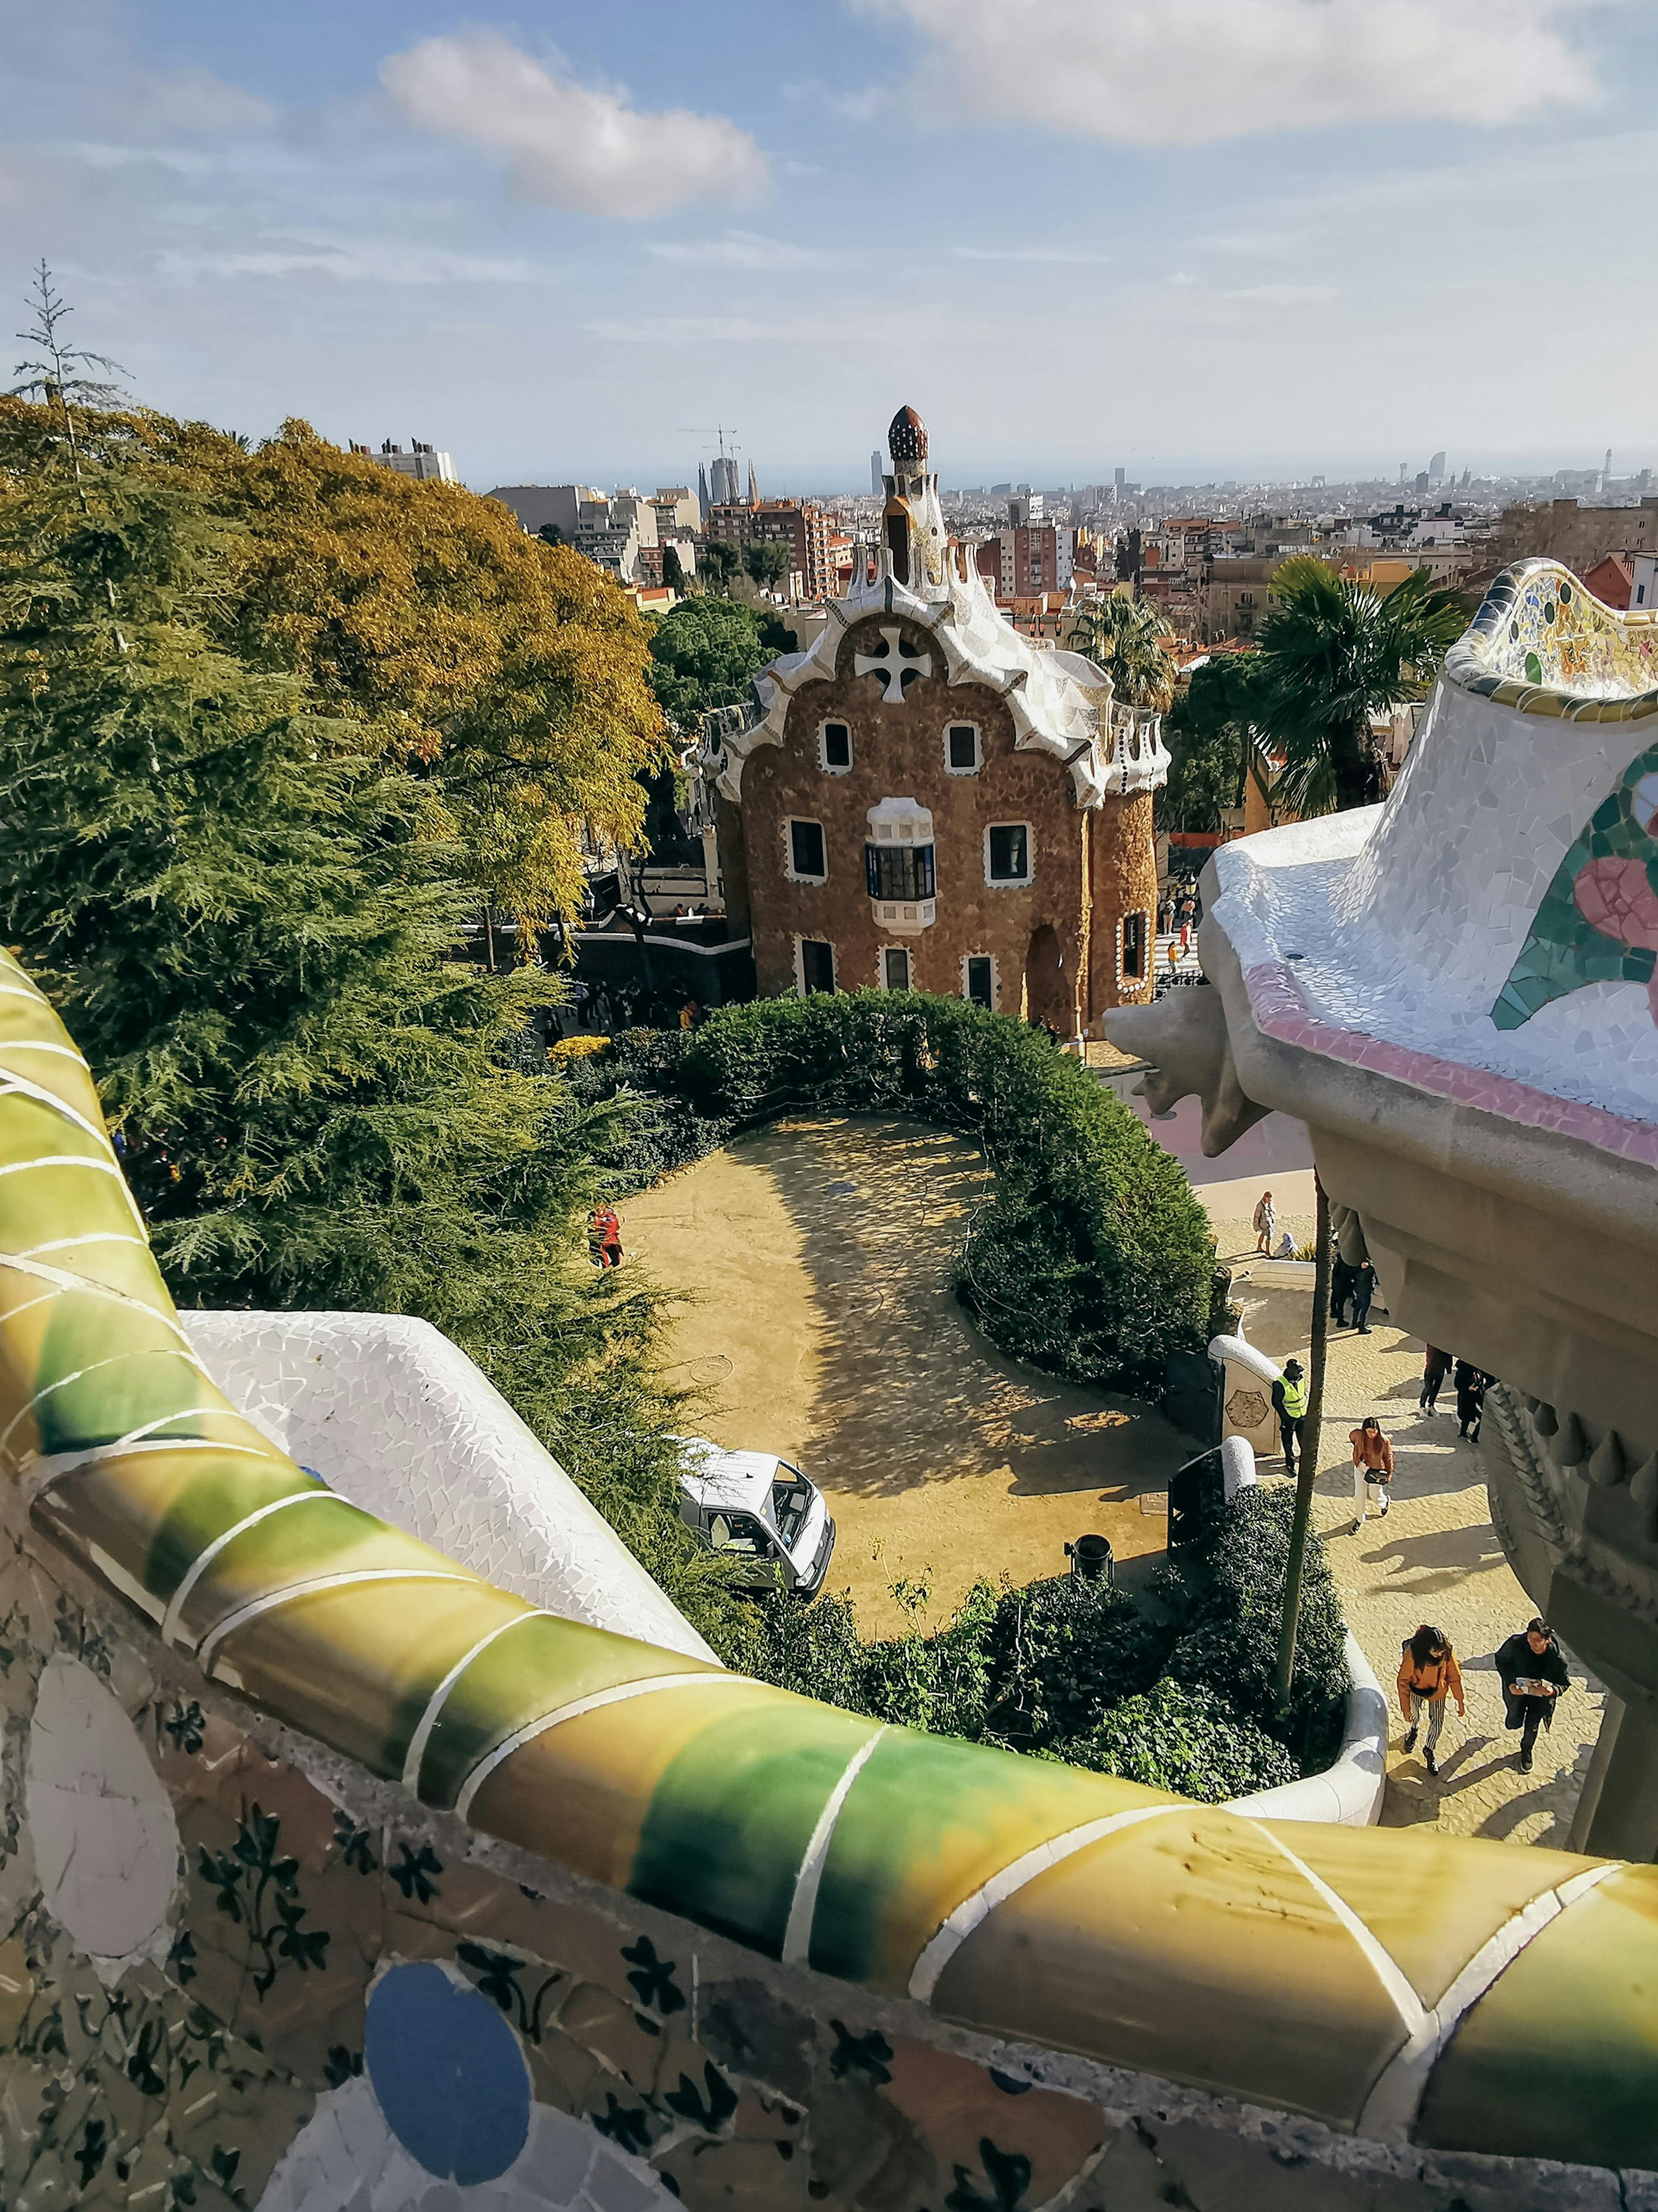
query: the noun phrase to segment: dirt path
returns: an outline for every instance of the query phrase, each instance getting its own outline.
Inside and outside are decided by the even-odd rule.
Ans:
[[[736,1143],[629,1202],[623,1213],[627,1249],[665,1287],[693,1294],[672,1330],[673,1378],[701,1388],[684,1426],[728,1446],[769,1449],[803,1465],[824,1488],[840,1533],[828,1588],[853,1592],[865,1632],[891,1630],[902,1618],[889,1587],[899,1577],[927,1580],[936,1625],[981,1574],[1021,1582],[1065,1571],[1064,1542],[1090,1530],[1106,1534],[1122,1561],[1161,1557],[1167,1531],[1163,1504],[1142,1511],[1141,1493],[1163,1492],[1181,1446],[1161,1415],[1135,1401],[1054,1382],[998,1354],[969,1323],[949,1289],[951,1261],[987,1176],[981,1156],[966,1141],[925,1125],[900,1121],[844,1119],[781,1123]]]

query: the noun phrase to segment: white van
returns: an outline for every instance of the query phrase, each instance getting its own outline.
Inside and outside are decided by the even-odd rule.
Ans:
[[[706,1439],[681,1437],[680,1510],[683,1521],[716,1551],[741,1561],[741,1584],[760,1590],[785,1589],[806,1598],[817,1594],[827,1572],[835,1541],[835,1526],[815,1484],[797,1468],[765,1452],[727,1450]]]

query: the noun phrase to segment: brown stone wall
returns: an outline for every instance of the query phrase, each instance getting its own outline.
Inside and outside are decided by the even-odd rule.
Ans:
[[[1114,1006],[1147,1001],[1151,997],[1156,942],[1157,877],[1151,793],[1143,792],[1127,798],[1111,798],[1090,817],[1092,890],[1090,966],[1092,985],[1091,1012],[1095,1016]],[[1145,915],[1142,975],[1139,980],[1121,975],[1122,918],[1138,912]]]
[[[1083,820],[1069,773],[1048,754],[1015,751],[1011,719],[998,694],[977,686],[950,687],[937,676],[915,680],[902,703],[884,704],[878,680],[844,674],[832,684],[807,685],[791,702],[782,748],[757,746],[744,764],[742,799],[758,988],[768,994],[795,988],[797,935],[826,939],[835,946],[836,982],[844,989],[877,983],[881,946],[908,945],[916,987],[953,995],[963,991],[962,958],[987,953],[996,961],[1000,1010],[1020,1012],[1027,951],[1034,932],[1052,927],[1068,975],[1076,975],[1082,900]],[[934,816],[938,921],[917,933],[900,934],[878,927],[867,892],[865,864],[868,810],[885,798],[914,798]],[[1020,822],[1030,825],[1035,879],[1028,887],[991,887],[985,882],[984,835],[990,824]],[[823,885],[791,884],[785,877],[785,824],[793,816],[823,822],[829,874]],[[975,775],[947,775],[944,764],[944,730],[956,722],[974,722],[981,732],[981,770]],[[829,720],[844,720],[853,731],[853,769],[830,775],[818,766],[818,727]],[[878,641],[880,620],[851,633],[841,650],[841,669]],[[908,641],[940,660],[937,646],[919,630]]]
[[[796,938],[817,938],[835,945],[836,986],[846,990],[877,984],[884,945],[908,946],[915,987],[955,996],[963,991],[963,957],[987,953],[995,960],[1000,1011],[1047,1012],[1067,1030],[1080,995],[1084,1019],[1118,1000],[1115,967],[1119,886],[1138,889],[1146,908],[1156,908],[1150,800],[1114,801],[1091,813],[1078,807],[1072,774],[1048,752],[1015,750],[1012,720],[999,695],[981,686],[946,684],[938,644],[921,629],[903,630],[908,645],[932,655],[933,673],[912,682],[902,703],[885,704],[878,680],[849,674],[855,655],[872,652],[891,618],[877,615],[843,641],[835,681],[806,685],[791,702],[782,745],[757,744],[744,763],[741,811],[758,988],[766,996],[797,988]],[[878,925],[867,891],[864,858],[870,808],[885,799],[914,799],[934,815],[937,922],[916,933],[896,933]],[[991,824],[1021,822],[1030,825],[1035,879],[1028,887],[990,886],[985,879],[985,832]],[[796,884],[786,878],[785,826],[791,817],[823,824],[829,873],[823,884]],[[981,769],[972,776],[945,773],[944,732],[955,722],[975,723],[981,732]],[[843,720],[853,731],[853,769],[832,775],[819,767],[818,731],[824,720]],[[1087,927],[1087,875],[1092,864],[1106,903]]]

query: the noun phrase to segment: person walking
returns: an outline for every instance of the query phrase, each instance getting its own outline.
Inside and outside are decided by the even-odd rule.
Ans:
[[[1521,1731],[1521,1740],[1516,1764],[1521,1772],[1531,1772],[1538,1729],[1552,1727],[1553,1708],[1559,1695],[1570,1686],[1570,1674],[1552,1629],[1540,1616],[1533,1616],[1525,1629],[1507,1639],[1495,1655],[1495,1664],[1504,1701],[1506,1729]]]
[[[1357,1533],[1367,1517],[1371,1489],[1379,1492],[1379,1516],[1385,1517],[1389,1509],[1388,1486],[1394,1479],[1394,1455],[1390,1441],[1385,1437],[1376,1415],[1366,1416],[1361,1426],[1350,1432],[1353,1470],[1355,1514],[1353,1533]]]
[[[622,1265],[623,1255],[621,1239],[621,1223],[614,1207],[607,1202],[593,1210],[590,1216],[589,1231],[590,1246],[595,1250],[601,1271]]]
[[[1424,1370],[1418,1410],[1436,1413],[1438,1393],[1452,1365],[1451,1355],[1429,1344],[1425,1348]]]
[[[1453,1382],[1455,1393],[1460,1440],[1478,1441],[1482,1413],[1485,1379],[1482,1372],[1464,1358],[1458,1358],[1455,1366]]]
[[[1353,1272],[1352,1290],[1353,1325],[1357,1334],[1372,1334],[1367,1316],[1376,1291],[1376,1279],[1373,1265],[1366,1256]]]
[[[1406,1754],[1414,1751],[1423,1720],[1427,1721],[1423,1755],[1429,1776],[1437,1775],[1436,1749],[1443,1724],[1448,1698],[1455,1697],[1460,1717],[1466,1715],[1463,1684],[1452,1644],[1440,1628],[1424,1623],[1402,1645],[1397,1683],[1400,1708],[1408,1728],[1402,1746]]]
[[[1292,1477],[1297,1474],[1297,1454],[1304,1443],[1304,1424],[1310,1396],[1301,1363],[1293,1357],[1285,1362],[1279,1378],[1272,1386],[1272,1401],[1278,1418],[1286,1473]]]
[[[1276,1217],[1272,1192],[1267,1188],[1262,1194],[1254,1212],[1253,1224],[1257,1237],[1256,1250],[1258,1254],[1270,1256],[1274,1239]]]

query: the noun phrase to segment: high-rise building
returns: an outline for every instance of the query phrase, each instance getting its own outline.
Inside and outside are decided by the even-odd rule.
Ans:
[[[1428,475],[1430,481],[1442,481],[1446,472],[1447,454],[1443,449],[1434,454],[1429,465]]]
[[[374,454],[367,445],[352,441],[350,450],[355,453],[369,458],[386,468],[416,479],[453,483],[458,480],[451,455],[420,441],[411,441],[408,450],[389,440],[384,441],[379,453]]]
[[[756,473],[754,462],[750,459],[748,472],[748,502],[752,507],[759,505],[759,492]]]
[[[716,504],[710,509],[707,532],[710,542],[741,547],[756,543],[780,543],[790,547],[791,569],[800,576],[802,595],[810,601],[828,597],[834,585],[829,544],[831,526],[828,512],[816,502],[806,501],[759,501]]]
[[[740,479],[736,459],[721,453],[715,458],[710,467],[711,507],[739,504],[741,500]]]
[[[871,476],[872,495],[878,499],[883,494],[883,457],[878,449],[872,451],[871,456]]]
[[[698,477],[699,526],[705,526],[711,503],[707,469],[699,465]]]
[[[1126,467],[1117,466],[1114,472],[1114,488],[1116,497],[1121,501],[1124,493],[1126,479]]]

